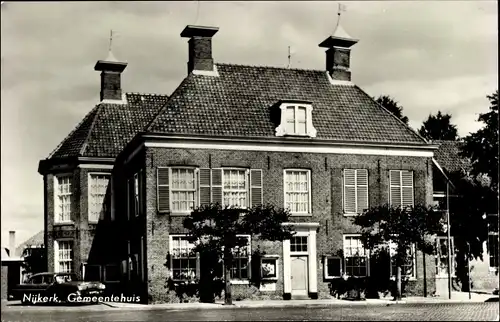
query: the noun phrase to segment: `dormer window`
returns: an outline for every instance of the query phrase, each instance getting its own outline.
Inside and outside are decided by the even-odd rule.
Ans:
[[[284,102],[280,104],[281,116],[281,124],[276,129],[276,136],[303,136],[316,137],[316,131],[312,124],[312,107],[311,103],[299,102]]]

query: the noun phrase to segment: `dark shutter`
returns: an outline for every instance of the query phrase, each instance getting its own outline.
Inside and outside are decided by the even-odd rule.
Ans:
[[[158,211],[162,212],[170,210],[169,179],[169,168],[157,168],[157,193]]]
[[[250,207],[261,205],[262,205],[263,201],[263,191],[262,174],[262,170],[260,169],[251,169],[250,172],[250,202],[251,200]]]
[[[212,177],[211,188],[211,193],[212,195],[211,202],[215,204],[215,203],[219,203],[221,205],[223,204],[222,187],[222,172],[223,170],[219,168],[220,169],[212,169],[211,173]]]
[[[211,197],[210,178],[211,172],[209,168],[201,168],[199,171],[199,184],[200,204],[201,206],[205,205],[209,205],[211,201]]]

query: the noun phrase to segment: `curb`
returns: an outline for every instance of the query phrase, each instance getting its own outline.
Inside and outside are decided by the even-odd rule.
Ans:
[[[188,310],[211,309],[227,309],[250,308],[272,308],[301,307],[320,307],[343,306],[380,306],[401,305],[424,304],[474,304],[485,303],[485,300],[450,300],[446,299],[440,300],[432,300],[420,301],[405,300],[397,301],[390,300],[344,301],[324,302],[290,303],[286,301],[275,303],[233,303],[233,305],[229,306],[219,303],[190,303],[168,304],[156,304],[144,305],[146,304],[121,305],[114,303],[101,303],[110,307],[120,309],[131,309],[148,310],[157,309]]]

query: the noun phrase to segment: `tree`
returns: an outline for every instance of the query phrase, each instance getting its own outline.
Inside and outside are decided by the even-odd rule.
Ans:
[[[456,252],[457,276],[462,286],[462,291],[468,291],[468,275],[467,264],[469,260],[483,257],[483,243],[488,239],[487,226],[487,222],[483,218],[483,213],[496,213],[496,197],[494,192],[486,186],[479,180],[468,176],[460,171],[456,171],[448,175],[454,186],[451,193],[456,197],[452,197],[449,204],[450,208],[450,233],[453,237]],[[440,209],[446,209],[446,205],[441,205]]]
[[[47,261],[46,256],[46,251],[43,245],[40,247],[26,247],[23,252],[24,260],[22,265],[26,273],[33,274],[43,272],[46,270],[46,265]]]
[[[457,127],[450,123],[451,115],[447,114],[442,114],[440,110],[436,115],[429,115],[426,121],[423,122],[423,124],[419,130],[419,134],[423,137],[429,140],[457,140],[458,138]]]
[[[472,164],[471,174],[476,177],[483,176],[487,176],[490,181],[490,186],[492,190],[498,193],[498,133],[498,90],[491,95],[486,96],[490,102],[489,112],[479,115],[478,121],[484,123],[484,127],[464,138],[464,145],[462,148],[462,156],[469,158]]]
[[[221,259],[223,264],[225,291],[225,304],[232,304],[230,277],[234,254],[247,245],[247,239],[239,237],[238,235],[250,235],[262,240],[275,241],[281,241],[291,238],[294,233],[292,226],[281,225],[289,220],[290,216],[289,212],[283,209],[278,209],[271,205],[261,206],[257,206],[250,209],[242,209],[230,207],[223,207],[218,204],[213,204],[195,209],[184,221],[184,227],[189,231],[189,235],[193,241],[197,242],[193,250],[200,253],[200,256]],[[210,254],[210,256],[203,256],[203,254]]]
[[[408,117],[404,116],[403,115],[403,107],[401,106],[394,100],[389,96],[387,95],[380,95],[377,99],[374,98],[377,103],[381,105],[386,109],[397,117],[406,124],[408,124]]]
[[[434,249],[434,243],[431,237],[442,232],[443,228],[442,220],[443,218],[442,213],[437,211],[433,208],[422,205],[417,205],[413,207],[395,207],[388,205],[384,205],[371,208],[362,214],[354,218],[354,223],[361,227],[361,239],[364,245],[370,250],[385,248],[390,244],[395,245],[396,285],[396,289],[395,300],[401,299],[401,270],[404,264],[411,260],[409,254],[414,244],[416,249],[428,254],[432,253]]]

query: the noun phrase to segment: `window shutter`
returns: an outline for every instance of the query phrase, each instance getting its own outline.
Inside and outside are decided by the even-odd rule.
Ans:
[[[263,201],[263,191],[262,174],[262,170],[260,169],[253,169],[251,170],[250,171],[250,195],[251,193],[250,200],[251,200],[250,207],[259,206],[257,205],[262,205]]]
[[[201,168],[199,171],[199,184],[200,204],[201,206],[205,205],[209,205],[211,201],[210,194],[211,194],[210,187],[210,178],[211,172],[209,168]]]
[[[222,169],[218,168],[219,169],[212,169],[211,174],[212,179],[211,184],[211,202],[215,204],[215,203],[219,203],[221,205],[223,204],[222,189]]]
[[[399,171],[394,170],[390,170],[390,204],[396,206],[402,205],[401,204],[401,195],[400,178],[401,172]]]
[[[356,180],[357,188],[356,186],[357,192],[356,190],[357,200],[357,213],[361,213],[366,209],[368,208],[368,170],[364,169],[358,169],[360,170],[356,170]]]
[[[344,169],[344,213],[356,213],[356,189],[355,185],[356,183],[355,174],[355,170],[351,169]]]
[[[158,211],[162,212],[163,211],[170,211],[170,206],[169,183],[169,168],[157,168],[157,195]]]
[[[402,192],[402,203],[403,207],[408,205],[413,206],[414,202],[413,187],[413,172],[411,171],[402,171],[401,174],[402,180],[401,178],[402,188],[401,186]]]

